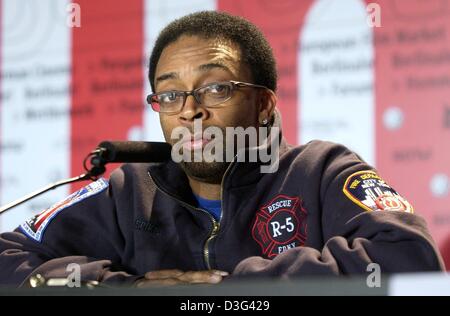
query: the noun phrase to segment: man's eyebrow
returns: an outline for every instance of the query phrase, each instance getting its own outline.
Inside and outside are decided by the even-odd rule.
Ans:
[[[212,63],[203,64],[197,67],[197,71],[206,72],[210,70],[215,68],[219,68],[229,72],[231,72],[231,71],[228,67],[221,63],[214,62]],[[178,73],[174,72],[169,72],[171,73],[166,73],[156,78],[155,83],[158,83],[162,81],[173,79],[178,79],[179,77]]]
[[[228,67],[221,63],[206,63],[208,64],[203,64],[198,67],[197,70],[203,72],[205,72],[215,68],[220,68],[229,72],[231,72],[231,71]]]
[[[180,77],[179,76],[178,74],[174,72],[170,72],[162,75],[156,78],[155,82],[160,82],[166,80],[172,79],[176,79]]]

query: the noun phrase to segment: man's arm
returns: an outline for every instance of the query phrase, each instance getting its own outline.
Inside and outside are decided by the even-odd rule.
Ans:
[[[25,285],[30,277],[39,273],[45,278],[66,278],[72,271],[68,268],[70,264],[79,264],[81,281],[96,281],[108,283],[132,283],[140,276],[133,276],[122,267],[117,265],[121,260],[121,251],[124,246],[124,241],[117,220],[115,205],[112,196],[111,187],[106,180],[102,179],[89,185],[26,222],[13,232],[0,234],[0,285],[21,286]]]
[[[443,270],[443,264],[437,250],[428,235],[423,219],[413,215],[396,212],[394,213],[364,213],[348,222],[343,229],[341,234],[329,238],[321,251],[308,247],[298,247],[287,251],[279,255],[273,260],[264,259],[260,257],[251,257],[240,262],[234,271],[233,276],[276,276],[291,277],[311,275],[337,275],[360,274],[366,273],[368,265],[373,262],[379,264],[383,273],[427,271],[438,271]]]
[[[28,238],[21,233],[16,232],[2,234],[0,238],[0,285],[12,286],[16,287],[21,286],[28,286],[29,278],[38,274],[42,275],[45,279],[56,278],[67,278],[73,271],[73,264],[77,264],[80,268],[80,282],[95,281],[112,284],[131,284],[140,277],[134,276],[124,271],[120,271],[121,267],[115,267],[111,260],[98,260],[100,259],[84,256],[70,256],[55,258],[46,255],[45,249],[37,249],[29,245],[24,238]]]
[[[322,228],[325,244],[322,249],[307,247],[299,247],[288,250],[271,260],[260,257],[250,257],[240,262],[233,271],[233,276],[270,276],[293,277],[311,275],[333,275],[364,274],[370,262],[379,264],[382,273],[426,271],[439,271],[444,269],[443,262],[422,218],[413,214],[408,202],[399,196],[366,164],[343,146],[334,148],[324,169],[320,192],[320,198],[322,206]]]

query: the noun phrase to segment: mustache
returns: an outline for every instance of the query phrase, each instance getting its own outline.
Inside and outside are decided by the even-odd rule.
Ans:
[[[177,136],[179,137],[171,138],[171,142],[173,143],[182,140],[191,140],[205,138],[209,140],[214,139],[219,129],[223,136],[224,135],[226,134],[226,127],[222,127],[214,125],[211,125],[207,126],[202,126],[201,130],[196,129],[192,127],[183,127],[182,133],[178,133]]]

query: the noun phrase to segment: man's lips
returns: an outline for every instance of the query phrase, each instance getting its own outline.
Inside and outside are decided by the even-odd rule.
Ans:
[[[184,140],[183,141],[182,145],[184,149],[191,150],[202,148],[213,139],[210,137],[203,137],[203,135],[199,134],[190,137],[188,137]]]

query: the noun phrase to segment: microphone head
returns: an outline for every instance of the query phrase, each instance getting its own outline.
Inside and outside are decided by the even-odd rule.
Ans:
[[[99,149],[103,149],[101,156],[105,162],[128,163],[139,163],[162,162],[168,161],[171,157],[171,145],[164,142],[154,142],[132,141],[103,141],[98,146]]]

